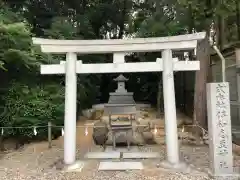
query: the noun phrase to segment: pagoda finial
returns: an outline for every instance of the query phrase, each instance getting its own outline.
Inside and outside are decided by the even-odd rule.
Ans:
[[[114,81],[120,82],[124,82],[129,80],[122,75],[124,74],[120,74],[117,78],[114,79]]]

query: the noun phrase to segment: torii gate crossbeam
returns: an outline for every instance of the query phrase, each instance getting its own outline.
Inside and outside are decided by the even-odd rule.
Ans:
[[[159,72],[163,71],[163,64],[162,59],[158,58],[156,62],[149,62],[127,63],[107,63],[89,64],[85,64],[80,60],[76,62],[76,73],[79,74],[87,74],[108,73],[128,73],[133,72],[131,73],[138,72]],[[200,67],[199,61],[178,61],[178,58],[173,58],[174,63],[173,66],[173,70],[176,71],[194,71],[199,70],[199,65]],[[41,65],[41,74],[63,74],[67,73],[65,68],[66,62],[61,60],[60,64],[46,65]]]

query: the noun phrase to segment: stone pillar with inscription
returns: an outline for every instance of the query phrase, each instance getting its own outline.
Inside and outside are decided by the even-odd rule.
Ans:
[[[229,86],[228,82],[222,82],[218,83],[207,83],[207,99],[208,121],[209,140],[210,158],[210,167],[211,175],[219,177],[225,176],[229,176],[233,175],[233,166],[232,143],[231,122],[230,109]]]

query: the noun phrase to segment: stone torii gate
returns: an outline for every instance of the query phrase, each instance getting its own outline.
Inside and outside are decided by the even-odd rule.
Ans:
[[[42,52],[56,54],[66,54],[66,61],[63,61],[59,64],[41,65],[41,74],[65,74],[66,79],[65,86],[65,110],[64,127],[65,131],[64,138],[64,160],[65,164],[73,164],[76,159],[75,155],[76,151],[76,112],[77,90],[77,74],[106,73],[118,73],[141,72],[159,72],[163,71],[163,89],[164,99],[165,121],[165,128],[167,152],[167,157],[166,162],[170,167],[175,168],[180,166],[178,138],[176,112],[175,97],[174,80],[173,71],[196,71],[200,69],[200,61],[180,61],[176,58],[172,58],[172,50],[193,50],[197,48],[198,41],[204,39],[206,35],[205,31],[200,33],[190,34],[177,36],[156,38],[117,39],[105,40],[53,40],[49,39],[33,38],[33,43],[41,46]],[[126,52],[153,52],[155,51],[162,51],[162,58],[155,61],[157,62],[146,62],[126,63],[124,59]],[[77,53],[82,54],[90,54],[113,53],[113,63],[86,64],[79,60],[77,60]]]

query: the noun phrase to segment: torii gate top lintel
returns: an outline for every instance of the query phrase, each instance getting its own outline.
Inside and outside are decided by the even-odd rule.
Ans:
[[[49,53],[64,54],[70,52],[85,54],[103,53],[126,52],[148,52],[159,51],[164,49],[181,50],[192,49],[196,48],[198,40],[203,40],[206,36],[206,32],[201,32],[199,33],[189,34],[176,36],[162,37],[143,38],[127,39],[118,39],[96,40],[62,40],[50,39],[36,38],[32,38],[34,44],[41,45],[42,52]]]
[[[206,36],[205,32],[198,33],[176,36],[156,38],[147,38],[125,39],[97,40],[53,40],[49,39],[33,38],[33,43],[41,46],[43,52],[48,53],[67,54],[66,60],[67,59],[77,60],[76,53],[84,54],[105,53],[113,53],[113,63],[85,64],[81,61],[77,61],[76,66],[76,74],[101,73],[116,73],[139,72],[156,72],[163,71],[163,63],[162,59],[157,58],[156,62],[147,62],[129,63],[125,63],[124,57],[126,52],[142,52],[160,51],[169,50],[196,49],[198,40],[203,40]],[[173,68],[174,71],[194,71],[200,69],[200,65],[199,61],[190,61],[186,62],[180,61],[179,62],[177,58],[173,58],[174,67]],[[65,62],[61,62],[60,65],[41,65],[41,74],[65,74]]]

